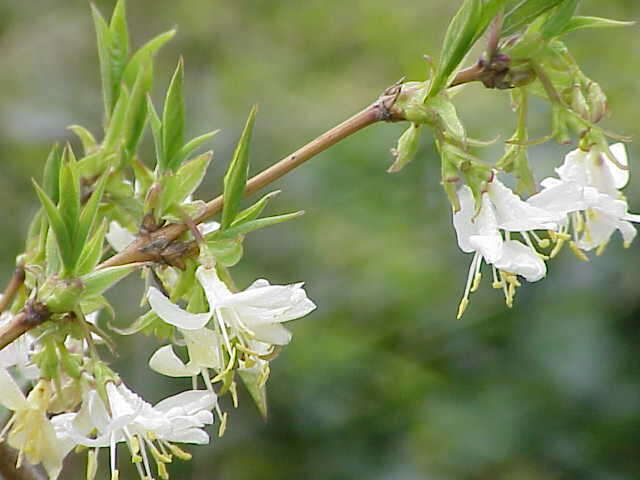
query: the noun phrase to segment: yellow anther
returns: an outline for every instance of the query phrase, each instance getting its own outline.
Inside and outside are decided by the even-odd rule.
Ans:
[[[566,240],[563,238],[559,238],[557,242],[552,250],[549,255],[549,258],[554,258],[561,250]]]
[[[471,287],[470,290],[471,293],[475,292],[478,288],[480,284],[482,275],[478,272],[475,276]]]
[[[598,247],[596,251],[596,255],[599,256],[603,254],[608,244],[608,241],[607,241],[598,246]],[[625,242],[624,245],[625,248],[628,248],[629,246],[628,242]]]
[[[111,475],[111,480],[119,480],[119,472],[118,470],[114,470]]]
[[[547,248],[550,246],[551,242],[549,239],[541,239],[538,241],[538,245],[542,248]]]
[[[134,465],[135,464],[142,462],[142,458],[141,456],[137,454],[133,454],[131,457],[131,461]]]
[[[457,314],[457,319],[460,319],[464,313],[469,303],[468,298],[463,298],[459,305],[458,311]]]
[[[494,281],[492,284],[492,288],[496,289],[500,289],[503,288],[504,284],[502,281]]]
[[[169,479],[169,475],[165,464],[163,463],[157,463],[158,474],[162,480],[167,480]]]
[[[589,259],[583,251],[579,249],[575,242],[571,241],[569,244],[570,248],[577,258],[583,261],[587,262],[591,261]]]
[[[226,412],[222,415],[218,434],[218,436],[221,437],[223,436],[226,430],[227,422],[227,414]]]
[[[170,449],[171,453],[181,460],[186,461],[187,461],[191,460],[192,456],[190,453],[186,452],[174,444],[168,443],[165,445]]]

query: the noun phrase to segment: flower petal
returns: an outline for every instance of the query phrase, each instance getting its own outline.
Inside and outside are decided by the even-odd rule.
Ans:
[[[543,229],[553,229],[557,228],[557,223],[561,220],[564,215],[562,213],[550,212],[534,206],[524,201],[496,178],[489,185],[489,195],[493,204],[499,228],[510,231],[525,231]]]
[[[15,411],[28,407],[27,401],[23,393],[17,384],[7,370],[3,368],[0,368],[0,393],[0,405],[2,405],[10,410]]]
[[[289,343],[292,337],[291,332],[278,323],[272,323],[268,324],[260,325],[250,327],[255,336],[256,340],[269,343],[276,345],[285,345]]]
[[[198,366],[190,365],[185,365],[179,357],[175,353],[171,345],[166,345],[159,348],[152,356],[149,361],[149,365],[151,369],[161,374],[171,377],[190,377],[196,375],[200,372],[200,368]]]
[[[556,182],[546,182],[547,188],[527,199],[527,203],[533,206],[564,217],[567,213],[575,211],[584,210],[586,206],[583,196],[583,187],[574,182],[568,182],[558,181]]]
[[[211,410],[217,402],[217,396],[213,393],[207,390],[189,390],[167,398],[154,405],[155,409],[168,415],[183,416],[195,415],[202,410]]]
[[[629,180],[629,170],[622,169],[606,158],[607,166],[608,164],[614,184],[615,189],[621,189],[625,187]],[[616,143],[609,147],[611,152],[619,163],[628,168],[628,159],[625,145],[622,143]]]
[[[464,253],[469,253],[475,250],[469,240],[472,235],[476,234],[477,229],[475,225],[472,221],[475,213],[475,202],[470,188],[465,185],[458,192],[461,209],[453,214],[453,222],[457,237],[459,247]]]
[[[546,274],[546,265],[539,255],[528,246],[520,242],[513,240],[509,240],[504,243],[502,257],[494,263],[495,267],[501,270],[523,276],[528,282],[534,282],[543,278]]]
[[[108,242],[111,246],[116,252],[120,252],[124,250],[130,244],[134,241],[136,237],[130,232],[125,228],[123,228],[117,221],[112,221],[109,226],[109,230],[106,234],[106,238]]]
[[[211,317],[211,313],[204,313],[196,314],[185,311],[172,302],[155,287],[150,287],[148,294],[149,303],[153,311],[165,322],[185,330],[196,330],[204,327]]]
[[[555,169],[562,181],[569,182],[575,182],[582,186],[587,186],[589,182],[586,164],[588,153],[579,149],[575,149],[567,154],[565,157],[564,164]]]

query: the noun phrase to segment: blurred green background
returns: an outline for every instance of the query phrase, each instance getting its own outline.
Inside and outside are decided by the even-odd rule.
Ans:
[[[384,173],[391,160],[389,151],[404,126],[379,124],[343,142],[273,186],[285,190],[272,204],[271,213],[304,208],[304,218],[250,236],[245,260],[233,270],[241,286],[263,275],[276,284],[304,280],[319,310],[291,326],[295,339],[273,364],[269,388],[270,416],[264,423],[244,392],[238,410],[231,409],[228,433],[208,447],[196,447],[193,462],[172,465],[174,479],[312,479],[629,480],[640,478],[640,242],[625,251],[617,237],[602,256],[581,264],[567,249],[550,265],[547,279],[520,289],[514,308],[509,311],[486,277],[462,320],[454,319],[471,257],[458,251],[447,202],[439,184],[439,165],[429,134],[424,137],[417,160],[397,175]],[[437,54],[447,23],[460,2],[441,0],[272,1],[129,0],[129,17],[134,45],[177,24],[180,34],[159,56],[156,89],[158,103],[180,54],[185,57],[188,106],[188,132],[194,135],[215,128],[223,129],[214,142],[217,161],[200,193],[205,200],[220,192],[221,175],[252,103],[261,106],[252,154],[255,173],[367,104],[398,78],[424,79],[424,54]],[[102,115],[97,56],[88,2],[79,0],[1,1],[0,8],[0,203],[2,210],[0,278],[8,278],[37,204],[29,177],[40,177],[45,154],[53,141],[72,140],[65,126],[77,122],[99,133]],[[567,41],[586,74],[599,81],[609,96],[612,115],[606,122],[609,129],[639,138],[640,36],[637,26],[623,29],[576,33]],[[510,136],[514,123],[506,94],[472,85],[456,101],[473,137]],[[124,379],[153,403],[185,385],[150,372],[145,362],[157,344],[149,338],[123,338],[116,365]],[[640,3],[635,0],[583,1],[583,14],[640,20]],[[569,148],[546,144],[531,149],[532,163],[539,179],[551,173]],[[119,324],[132,322],[142,286],[132,281],[116,292]],[[549,133],[549,111],[540,103],[531,111],[532,138]],[[626,191],[632,210],[640,211],[640,175],[634,175]],[[85,458],[70,459],[62,479],[80,478]],[[639,147],[630,145],[631,167],[636,170]],[[487,161],[498,157],[501,146],[485,150]],[[114,2],[95,2],[108,15]]]

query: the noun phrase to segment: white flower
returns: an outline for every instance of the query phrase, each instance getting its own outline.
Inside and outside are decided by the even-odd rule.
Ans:
[[[520,275],[532,283],[546,276],[546,265],[535,249],[529,235],[535,235],[532,230],[545,229],[556,229],[561,216],[530,205],[523,201],[495,177],[487,186],[487,191],[481,194],[481,205],[477,210],[471,189],[465,185],[458,193],[461,209],[453,215],[453,221],[459,245],[462,251],[475,254],[471,264],[464,295],[459,308],[458,317],[462,315],[468,304],[468,294],[477,288],[480,278],[480,269],[483,261],[493,266],[494,288],[503,288],[508,306],[512,303],[515,287],[519,286],[516,276]],[[510,232],[519,232],[526,244],[510,238]]]
[[[200,266],[195,275],[205,291],[209,306],[209,312],[197,314],[187,312],[172,302],[156,289],[151,287],[148,294],[149,303],[154,312],[164,321],[179,328],[184,335],[189,352],[190,360],[186,366],[175,354],[170,346],[164,346],[154,354],[150,362],[151,367],[158,372],[173,376],[190,376],[198,373],[204,368],[221,369],[222,360],[219,354],[220,335],[231,354],[231,338],[238,338],[245,348],[250,350],[250,341],[264,342],[273,345],[285,345],[291,340],[291,334],[281,323],[303,317],[315,309],[315,305],[307,296],[301,283],[289,285],[271,285],[265,280],[258,280],[244,291],[233,294],[219,278],[214,267]],[[215,332],[204,327],[212,318],[216,320]]]
[[[130,231],[123,227],[116,221],[111,221],[110,223],[108,232],[106,234],[106,238],[108,242],[111,246],[116,252],[120,252],[124,250],[134,241],[136,237]]]
[[[56,479],[62,468],[63,461],[75,444],[64,436],[58,435],[53,425],[47,416],[47,408],[51,395],[50,387],[47,382],[39,382],[26,397],[8,372],[4,368],[0,368],[0,404],[14,412],[14,414],[0,435],[2,438],[7,431],[8,444],[20,451],[19,464],[23,455],[33,464],[41,463],[51,479]]]
[[[609,148],[616,159],[615,163],[596,147],[587,152],[577,149],[566,155],[563,165],[556,169],[559,178],[548,178],[542,181],[543,191],[526,200],[529,204],[564,216],[563,227],[559,233],[561,242],[572,237],[566,233],[571,230],[573,235],[570,245],[581,258],[585,257],[578,249],[589,250],[606,246],[612,234],[619,229],[627,247],[636,235],[636,229],[630,222],[640,222],[640,216],[628,213],[628,205],[619,190],[627,184],[629,177],[627,157],[624,145],[618,142]],[[557,253],[557,247],[552,254]]]
[[[216,406],[217,398],[212,392],[192,390],[168,398],[152,406],[122,384],[116,386],[112,381],[106,384],[107,407],[96,390],[89,391],[85,396],[81,410],[77,413],[68,413],[53,417],[52,422],[58,431],[62,432],[77,444],[92,448],[109,447],[111,464],[112,478],[117,479],[116,444],[126,441],[141,478],[152,478],[150,460],[155,460],[159,475],[167,479],[166,464],[171,462],[171,453],[186,460],[191,457],[172,443],[208,444],[209,437],[202,427],[213,423],[212,409]],[[96,430],[96,437],[88,437],[87,433]]]
[[[19,365],[23,366],[27,364],[29,360],[30,346],[30,337],[25,334],[15,340],[0,351],[0,368],[8,368]],[[0,327],[2,327],[12,320],[12,314],[5,312],[0,315]]]

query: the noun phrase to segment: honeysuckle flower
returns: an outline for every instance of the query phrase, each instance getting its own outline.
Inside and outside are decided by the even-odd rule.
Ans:
[[[564,241],[571,239],[570,244],[572,248],[580,258],[585,258],[581,250],[588,251],[598,247],[600,253],[616,229],[621,232],[625,245],[628,246],[636,235],[636,230],[631,222],[640,222],[640,216],[629,213],[626,200],[620,191],[627,184],[629,177],[627,156],[624,144],[618,143],[609,147],[617,162],[611,161],[605,153],[595,147],[586,152],[579,149],[574,150],[566,155],[563,165],[556,169],[559,178],[550,177],[542,181],[543,190],[527,200],[529,204],[563,216],[562,228],[556,238],[558,242],[551,255],[556,255]]]
[[[57,430],[77,444],[96,449],[103,447],[110,447],[110,464],[113,480],[118,478],[116,450],[118,443],[126,442],[141,479],[153,478],[150,461],[154,459],[160,478],[168,478],[166,464],[172,462],[172,454],[182,459],[189,459],[190,455],[179,448],[173,443],[209,444],[209,436],[202,428],[214,422],[211,410],[217,405],[217,397],[210,391],[191,390],[168,398],[152,406],[122,384],[117,385],[109,381],[105,387],[108,406],[95,389],[86,393],[81,410],[77,413],[63,414],[53,417],[52,422]],[[90,437],[86,434],[92,431],[97,432],[95,437]]]
[[[0,367],[0,404],[14,413],[0,435],[1,440],[6,434],[9,445],[19,451],[18,463],[22,462],[23,455],[30,463],[37,464],[41,463],[51,479],[56,479],[62,468],[63,460],[76,444],[66,437],[57,434],[56,430],[47,416],[47,409],[52,393],[48,383],[44,381],[39,382],[26,397],[6,369]]]
[[[135,239],[135,235],[115,221],[111,221],[109,225],[109,229],[105,236],[106,239],[110,245],[116,252],[120,252],[127,248]]]
[[[470,188],[464,185],[458,193],[461,209],[453,215],[453,221],[457,236],[459,246],[465,253],[474,253],[469,272],[464,294],[458,312],[458,318],[463,314],[468,304],[468,295],[478,287],[480,279],[480,269],[483,261],[492,265],[494,283],[494,288],[503,288],[508,306],[512,304],[515,289],[519,284],[517,278],[518,274],[531,282],[538,281],[546,275],[546,265],[534,247],[530,236],[537,237],[533,231],[541,229],[556,229],[561,216],[527,204],[503,184],[494,176],[481,196],[479,209],[477,208]],[[511,232],[518,232],[525,243],[510,238]]]
[[[204,368],[220,369],[222,365],[222,357],[211,352],[220,352],[221,340],[231,353],[231,339],[236,337],[245,351],[252,351],[250,341],[256,341],[274,345],[285,345],[291,340],[291,334],[281,323],[303,317],[315,309],[315,305],[307,296],[301,283],[289,285],[271,285],[265,280],[258,280],[242,292],[234,293],[220,280],[213,266],[200,266],[196,272],[196,276],[206,295],[210,312],[196,314],[188,312],[173,303],[156,288],[149,288],[148,298],[151,308],[162,320],[179,328],[183,334],[189,351],[190,361],[186,365],[175,354],[170,346],[164,346],[153,355],[150,363],[152,368],[158,372],[174,376],[192,376]],[[216,331],[208,329],[204,326],[213,318]]]
[[[29,360],[30,343],[28,335],[22,335],[0,351],[0,368],[8,368],[19,365],[25,365]],[[9,312],[0,313],[0,328],[11,321],[12,316]]]

